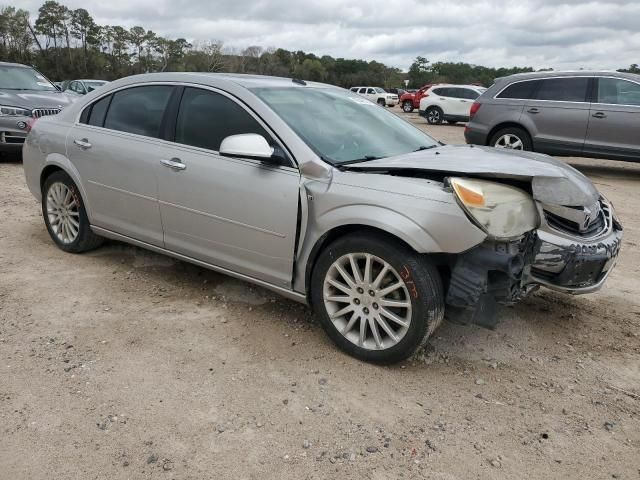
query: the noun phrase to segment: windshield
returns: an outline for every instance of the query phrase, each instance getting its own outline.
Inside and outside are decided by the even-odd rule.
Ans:
[[[48,91],[57,91],[56,87],[47,79],[42,74],[31,68],[2,65],[0,68],[0,89],[11,90],[25,90]]]
[[[285,87],[281,88],[256,88],[251,90],[290,126],[321,158],[333,164],[337,164],[378,159],[407,153],[436,146],[437,142],[431,137],[387,110],[349,91],[335,88],[298,88]]]
[[[384,89],[377,87],[375,89],[377,93],[386,93]]]

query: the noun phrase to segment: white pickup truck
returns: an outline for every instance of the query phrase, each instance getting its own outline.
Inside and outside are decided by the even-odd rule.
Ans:
[[[349,90],[372,101],[382,106],[386,106],[391,107],[397,105],[399,100],[397,94],[388,93],[383,89],[379,87],[374,87],[361,86],[357,87],[353,87]]]

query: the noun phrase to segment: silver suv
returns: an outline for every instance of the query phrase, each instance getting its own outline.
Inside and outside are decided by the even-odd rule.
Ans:
[[[527,150],[557,155],[575,155],[636,161],[640,159],[640,75],[616,72],[603,72],[578,71],[574,72],[540,72],[514,75],[498,79],[476,102],[471,108],[471,120],[465,130],[465,138],[467,143],[521,150]]]
[[[541,285],[573,294],[593,292],[602,286],[616,262],[623,232],[612,207],[588,179],[573,168],[544,155],[479,147],[442,145],[401,118],[354,93],[328,85],[271,77],[194,73],[165,73],[128,77],[91,92],[58,115],[36,121],[22,151],[27,185],[42,205],[43,219],[52,239],[62,250],[77,253],[98,247],[104,237],[124,241],[256,283],[298,301],[311,303],[328,335],[344,350],[364,360],[387,363],[404,359],[426,340],[443,318],[445,303],[451,314],[461,308],[473,310],[472,322],[494,326],[496,303],[513,304]]]
[[[43,116],[57,114],[65,107],[72,103],[73,99],[68,95],[62,92],[37,70],[25,65],[12,63],[0,62],[0,152],[20,152],[26,137],[30,122]]]

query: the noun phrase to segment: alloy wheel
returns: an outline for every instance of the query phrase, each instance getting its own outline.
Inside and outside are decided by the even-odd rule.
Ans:
[[[339,258],[332,263],[325,276],[323,288],[324,305],[331,321],[338,332],[355,345],[368,350],[382,350],[392,347],[402,340],[409,328],[412,316],[412,307],[408,289],[402,277],[389,263],[378,257],[368,253],[350,253]]]
[[[79,205],[74,194],[68,186],[60,182],[54,182],[50,187],[47,193],[46,203],[48,220],[51,230],[61,243],[68,244],[73,243],[78,236],[80,228],[80,220]]]
[[[428,112],[428,119],[429,123],[436,124],[440,121],[440,113],[437,109],[433,109]]]
[[[499,148],[511,149],[518,150],[523,150],[524,146],[522,140],[518,136],[511,134],[504,134],[498,138],[494,146],[494,147]]]

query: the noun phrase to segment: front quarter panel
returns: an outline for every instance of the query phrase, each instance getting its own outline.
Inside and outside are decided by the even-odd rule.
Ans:
[[[408,178],[372,173],[352,173],[336,171],[331,183],[308,181],[303,185],[308,201],[308,211],[307,227],[296,265],[294,289],[300,292],[306,291],[306,270],[315,246],[326,234],[339,227],[351,226],[372,227],[387,232],[403,241],[419,253],[457,253],[467,250],[480,243],[486,238],[486,234],[471,223],[454,199],[452,193],[445,190],[440,182],[416,178]]]

